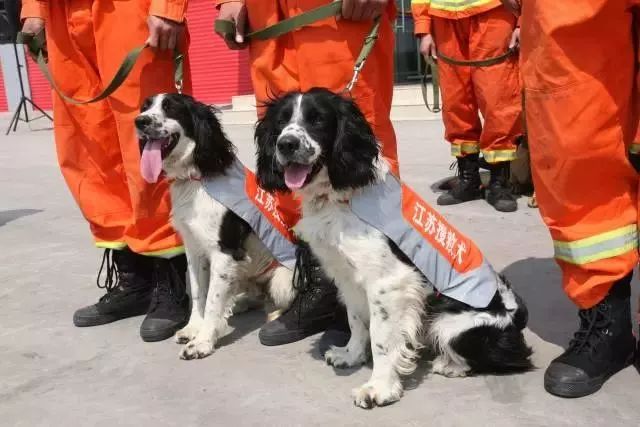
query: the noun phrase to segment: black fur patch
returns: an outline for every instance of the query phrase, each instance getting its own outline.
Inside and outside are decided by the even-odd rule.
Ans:
[[[251,227],[242,219],[230,210],[227,210],[224,214],[220,228],[218,232],[219,237],[218,244],[221,251],[233,257],[234,260],[241,261],[246,258],[246,251],[244,247],[245,241],[252,232]]]

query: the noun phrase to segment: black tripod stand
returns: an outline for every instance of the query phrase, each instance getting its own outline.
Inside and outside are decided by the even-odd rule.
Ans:
[[[11,131],[15,132],[20,121],[28,123],[46,116],[50,121],[54,119],[29,98],[25,94],[24,84],[22,74],[22,69],[26,65],[21,64],[19,60],[18,49],[17,45],[14,41],[13,45],[18,73],[21,97],[18,105],[7,130],[5,135],[8,135]],[[42,115],[34,118],[30,118],[28,113],[27,104],[29,104],[35,109],[39,111]],[[20,116],[24,109],[24,118]]]

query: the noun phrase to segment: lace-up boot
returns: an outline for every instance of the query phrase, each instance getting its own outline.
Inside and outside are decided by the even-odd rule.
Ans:
[[[457,166],[457,181],[448,192],[439,196],[437,200],[437,205],[452,205],[482,198],[481,181],[479,171],[479,158],[478,154],[470,154],[463,157],[458,157],[456,162],[452,166]]]
[[[512,192],[511,186],[509,182],[510,172],[510,162],[499,162],[490,165],[490,170],[491,172],[487,195],[487,200],[497,211],[504,212],[513,212],[517,210],[517,201]]]

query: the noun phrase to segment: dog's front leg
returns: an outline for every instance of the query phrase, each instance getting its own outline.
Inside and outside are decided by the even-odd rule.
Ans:
[[[375,406],[384,406],[399,400],[404,392],[398,371],[398,365],[403,357],[406,346],[402,324],[404,315],[401,302],[397,300],[399,292],[382,292],[373,285],[369,298],[371,351],[373,356],[373,371],[370,380],[362,386],[353,390],[352,395],[356,406],[369,409]]]
[[[348,320],[351,332],[351,336],[349,341],[345,347],[340,347],[332,346],[325,354],[325,359],[326,363],[337,368],[344,368],[362,365],[367,362],[368,356],[369,334],[365,323],[362,318],[362,314],[357,313],[352,306],[347,305]]]
[[[191,314],[187,325],[176,333],[176,342],[182,344],[187,343],[195,338],[203,322],[206,297],[206,289],[208,288],[209,276],[209,271],[208,261],[201,256],[191,253],[187,250],[190,295],[191,301]]]
[[[213,353],[216,341],[228,331],[227,317],[231,314],[234,294],[234,287],[236,283],[238,266],[231,256],[223,253],[219,253],[212,257],[210,268],[209,285],[203,322],[195,338],[184,347],[181,353],[182,359],[192,359],[203,358]]]

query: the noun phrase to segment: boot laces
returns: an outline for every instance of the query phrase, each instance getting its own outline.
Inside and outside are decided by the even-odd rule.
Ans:
[[[309,247],[305,245],[301,245],[297,247],[296,256],[296,260],[293,273],[293,286],[298,292],[295,304],[291,305],[297,309],[298,324],[300,324],[302,319],[303,304],[305,299],[305,296],[309,294],[312,289],[312,283],[316,280],[315,273],[319,268],[313,261],[313,255]]]
[[[107,293],[99,299],[102,301],[112,292],[118,287],[119,281],[119,271],[117,265],[113,259],[113,251],[110,249],[105,249],[102,261],[96,281],[97,287],[101,289],[105,289]],[[101,282],[103,271],[106,273],[103,281]]]
[[[157,264],[158,268],[154,268],[153,275],[156,286],[153,295],[152,303],[149,311],[151,312],[157,308],[163,301],[172,301],[177,304],[184,296],[184,291],[180,290],[185,288],[185,286],[177,286],[176,281],[179,285],[183,285],[180,275],[174,265],[169,261],[164,260]],[[162,275],[165,277],[160,277]]]
[[[595,348],[602,338],[610,333],[608,327],[613,323],[609,312],[610,306],[606,301],[590,309],[584,310],[580,310],[579,314],[580,320],[580,328],[575,334],[569,345],[569,351],[576,353],[589,352]]]

